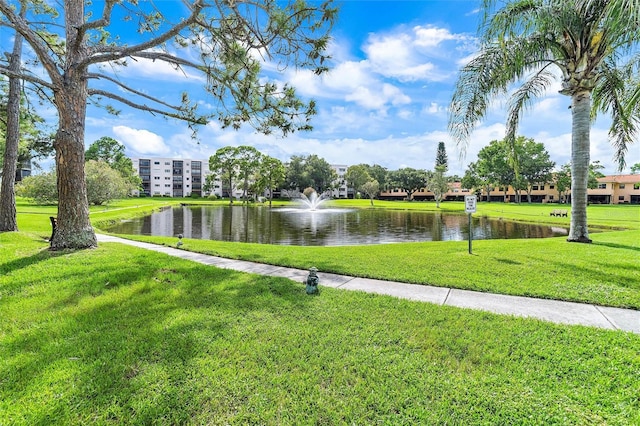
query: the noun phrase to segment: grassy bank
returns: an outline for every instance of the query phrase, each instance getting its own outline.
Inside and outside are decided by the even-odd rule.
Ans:
[[[49,252],[38,232],[0,233],[0,424],[270,424],[596,424],[627,425],[640,423],[640,335],[575,326],[565,326],[353,292],[324,289],[319,297],[305,296],[303,286],[284,279],[251,275],[209,267],[117,244],[101,244],[98,249],[73,252]],[[614,248],[600,244],[593,248]]]
[[[311,247],[241,244],[207,240],[184,239],[183,249],[220,256],[305,269],[314,265],[321,271],[364,277],[508,294],[574,301],[609,306],[640,309],[640,206],[589,205],[589,220],[596,223],[599,229],[591,235],[595,243],[588,245],[567,243],[564,238],[473,241],[473,255],[468,255],[468,242],[434,242],[345,247]],[[479,203],[477,215],[500,219],[568,226],[569,218],[548,216],[553,206],[536,204]],[[388,208],[432,211],[437,210],[434,203],[376,202],[374,208]],[[343,207],[369,208],[369,200],[337,200],[331,202],[334,206]],[[176,237],[126,236],[129,238],[175,246]],[[460,212],[464,210],[464,203],[443,203],[441,211]],[[117,214],[118,210],[108,213],[95,212],[95,221],[99,224],[105,214]],[[622,227],[628,231],[611,232]]]

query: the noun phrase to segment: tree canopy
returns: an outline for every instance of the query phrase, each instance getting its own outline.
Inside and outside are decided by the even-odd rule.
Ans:
[[[280,70],[288,66],[301,67],[320,74],[327,70],[325,51],[336,12],[330,0],[320,3],[308,3],[303,0],[251,2],[231,2],[224,0],[176,2],[135,2],[110,0],[94,3],[83,0],[66,0],[63,6],[50,8],[45,2],[25,2],[28,11],[23,15],[15,10],[13,2],[0,0],[1,25],[12,28],[23,37],[44,73],[35,73],[33,67],[21,67],[18,71],[11,69],[0,57],[0,74],[17,77],[38,87],[54,104],[58,113],[58,129],[55,142],[59,197],[57,231],[51,245],[52,249],[93,247],[98,244],[90,223],[84,171],[84,132],[88,101],[100,105],[115,113],[123,105],[196,125],[217,119],[226,127],[238,128],[247,122],[262,133],[278,132],[283,134],[310,129],[310,118],[315,112],[315,102],[301,100],[292,86],[268,77],[264,71],[264,63],[273,64]],[[176,99],[169,100],[140,89],[119,74],[127,65],[137,61],[163,63],[180,70],[202,76],[209,104],[217,107],[204,113],[186,92],[178,93]],[[124,42],[124,34],[137,34],[136,42]],[[114,20],[120,21],[119,34],[111,32]]]

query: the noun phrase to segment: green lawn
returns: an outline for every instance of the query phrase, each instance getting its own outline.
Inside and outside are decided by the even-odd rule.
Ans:
[[[115,244],[102,244],[98,249],[73,252],[49,252],[40,236],[24,233],[0,233],[0,425],[105,424],[507,424],[598,424],[627,425],[640,423],[640,335],[576,326],[564,326],[360,293],[323,288],[319,297],[307,296],[302,285],[285,279],[257,276],[209,267],[151,252]]]
[[[473,241],[473,255],[468,255],[468,242],[433,242],[367,246],[321,247],[278,246],[255,244],[243,244],[206,240],[184,239],[183,249],[226,257],[305,269],[315,265],[321,271],[364,277],[508,294],[592,303],[600,305],[640,309],[640,206],[613,206],[595,205],[589,207],[589,215],[601,228],[590,235],[595,242],[589,245],[566,242],[564,238]],[[547,205],[529,204],[479,203],[477,215],[539,223],[568,225],[568,218],[552,217],[547,214],[554,208]],[[435,203],[376,202],[376,208],[399,208],[435,210]],[[126,236],[129,238],[175,246],[176,237],[164,237]],[[366,208],[369,202],[365,200],[338,200],[333,205]],[[446,211],[464,211],[464,203],[442,203],[442,209]],[[611,231],[624,227],[630,231]]]
[[[568,326],[322,287],[320,296],[306,296],[303,285],[281,278],[258,276],[210,267],[120,244],[101,244],[96,250],[49,252],[44,238],[50,234],[48,218],[56,209],[20,203],[18,216],[21,233],[0,233],[0,425],[105,424],[314,424],[598,424],[621,425],[640,424],[640,335],[579,326]],[[375,276],[383,273],[394,279],[575,300],[594,300],[615,306],[640,307],[638,227],[631,223],[626,231],[593,233],[594,245],[568,244],[563,239],[474,241],[474,255],[468,255],[466,243],[424,243],[361,247],[280,247],[187,240],[184,248],[306,268],[312,263],[321,269]],[[141,199],[115,203],[108,208],[91,208],[95,225],[147,212],[179,200]],[[618,211],[638,220],[637,210],[603,206],[602,226],[617,228]],[[535,214],[525,206],[502,205],[513,215],[536,217],[537,221],[548,221],[542,209]]]

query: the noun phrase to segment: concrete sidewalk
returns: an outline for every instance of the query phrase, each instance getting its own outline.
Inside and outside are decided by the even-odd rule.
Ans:
[[[613,330],[621,330],[640,334],[640,311],[569,302],[485,293],[472,291],[445,288],[353,277],[319,272],[320,286],[388,295],[411,300],[486,311],[495,313],[535,318],[556,323],[575,325],[584,325]],[[217,257],[191,252],[171,247],[140,242],[99,234],[98,242],[116,242],[150,250],[208,265],[244,272],[288,278],[303,283],[309,271]]]

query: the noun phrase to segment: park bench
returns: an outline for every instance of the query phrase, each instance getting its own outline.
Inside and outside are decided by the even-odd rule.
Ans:
[[[51,215],[50,220],[52,228],[52,233],[49,241],[51,242],[53,239],[56,231],[57,225],[57,218],[52,216]]]
[[[563,217],[567,217],[568,215],[568,211],[565,209],[554,209],[551,213],[550,211],[550,216]]]

